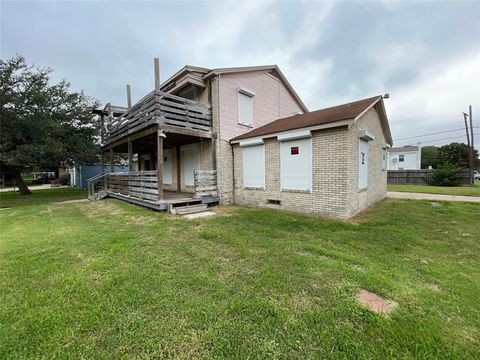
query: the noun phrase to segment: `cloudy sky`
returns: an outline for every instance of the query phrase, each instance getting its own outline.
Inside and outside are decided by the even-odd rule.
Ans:
[[[29,63],[55,69],[55,79],[67,78],[75,90],[82,89],[103,103],[125,104],[125,84],[132,84],[133,99],[138,99],[153,88],[153,57],[160,57],[163,81],[187,63],[209,68],[269,64],[278,64],[310,110],[322,108],[379,94],[391,93],[386,105],[394,140],[440,132],[440,134],[395,141],[395,145],[421,142],[437,145],[454,141],[465,141],[462,112],[473,106],[478,146],[480,139],[480,2],[390,2],[365,2],[347,1],[325,2],[247,2],[79,1],[5,1],[1,0],[1,58],[8,58],[18,53],[24,55]]]

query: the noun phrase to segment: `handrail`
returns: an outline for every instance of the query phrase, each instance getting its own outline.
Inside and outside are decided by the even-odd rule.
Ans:
[[[87,183],[88,182],[94,181],[103,177],[106,175],[108,175],[108,173],[103,172],[99,174],[87,179]]]

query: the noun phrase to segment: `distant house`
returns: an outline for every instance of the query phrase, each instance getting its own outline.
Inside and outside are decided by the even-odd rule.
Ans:
[[[105,125],[101,154],[112,159],[115,153],[128,154],[131,172],[122,174],[109,173],[93,178],[89,187],[91,199],[100,199],[106,195],[159,210],[166,210],[176,214],[203,210],[209,203],[240,204],[281,209],[347,219],[386,196],[387,147],[393,144],[382,96],[377,96],[321,110],[309,112],[278,67],[272,65],[237,68],[207,69],[187,65],[161,85],[156,71],[156,89],[129,108],[108,105],[97,111]]]
[[[388,170],[417,170],[421,169],[421,148],[418,144],[418,146],[414,146],[394,147],[388,149]]]

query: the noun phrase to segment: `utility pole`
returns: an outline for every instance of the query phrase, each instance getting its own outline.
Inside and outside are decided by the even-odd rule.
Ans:
[[[471,182],[473,186],[473,174],[474,166],[473,145],[473,124],[471,115],[472,113],[472,108],[470,104],[469,109],[469,114],[465,113],[466,112],[463,113],[464,117],[464,121],[466,132],[468,149],[469,153],[468,152],[469,160],[469,166],[471,177]],[[470,119],[470,132],[469,129],[468,123],[467,121],[467,117],[471,118]]]
[[[470,143],[471,147],[472,169],[473,171],[475,166],[474,149],[474,136],[473,129],[472,110],[472,105],[469,105],[469,113],[470,129],[470,133],[471,139]]]

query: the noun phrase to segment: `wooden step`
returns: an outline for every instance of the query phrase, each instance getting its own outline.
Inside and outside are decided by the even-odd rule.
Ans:
[[[196,213],[205,211],[207,209],[207,205],[205,204],[199,204],[195,205],[180,206],[172,208],[171,207],[170,213],[178,215],[182,215]]]

